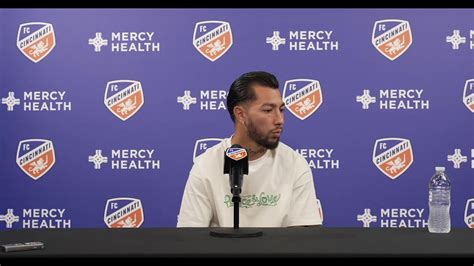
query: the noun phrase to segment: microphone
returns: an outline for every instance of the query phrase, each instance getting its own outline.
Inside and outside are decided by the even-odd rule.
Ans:
[[[242,190],[243,180],[243,175],[248,174],[248,170],[249,166],[248,161],[248,154],[247,150],[238,144],[234,144],[229,148],[225,150],[224,159],[224,174],[229,174],[229,180],[231,188],[233,207],[234,205],[234,224],[233,228],[215,228],[210,231],[210,235],[216,237],[235,238],[258,237],[263,235],[262,231],[255,230],[251,228],[239,228],[239,212],[241,199],[240,194]]]
[[[239,196],[243,185],[243,175],[248,175],[248,154],[247,150],[238,144],[233,144],[230,148],[226,149],[224,157],[225,157],[224,162],[224,174],[229,174],[229,180],[231,189],[231,193],[235,196]]]

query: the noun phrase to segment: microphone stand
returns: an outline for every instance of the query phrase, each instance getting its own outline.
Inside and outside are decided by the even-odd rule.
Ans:
[[[241,238],[258,237],[263,235],[262,231],[260,231],[250,228],[239,228],[239,210],[241,199],[240,195],[241,191],[240,184],[242,184],[241,179],[243,174],[238,175],[234,172],[232,178],[230,179],[234,180],[234,178],[239,179],[237,184],[232,184],[232,188],[231,191],[233,195],[232,200],[234,207],[234,224],[233,228],[218,228],[210,230],[210,235],[215,237],[230,238]]]
[[[232,201],[234,204],[234,229],[238,229],[239,227],[239,207],[241,200],[240,195],[236,196],[234,195],[232,199]]]

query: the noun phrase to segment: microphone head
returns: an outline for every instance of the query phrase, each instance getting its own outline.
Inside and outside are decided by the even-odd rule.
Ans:
[[[225,150],[224,161],[224,174],[229,174],[229,179],[231,190],[234,196],[240,194],[242,189],[243,181],[243,175],[247,175],[249,171],[248,172],[249,164],[248,159],[249,159],[247,150],[238,144],[234,144],[229,148]]]
[[[230,169],[236,167],[242,169],[243,173],[244,174],[248,174],[248,154],[247,150],[240,145],[238,144],[234,144],[229,148],[225,150],[224,159],[224,174],[226,174],[230,173]]]

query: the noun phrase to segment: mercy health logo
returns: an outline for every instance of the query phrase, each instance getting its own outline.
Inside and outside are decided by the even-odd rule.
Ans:
[[[401,138],[384,138],[376,140],[373,151],[373,162],[377,167],[380,171],[390,178],[395,179],[405,172],[411,165],[414,161],[411,143],[410,140]]]
[[[112,149],[107,158],[107,154],[103,154],[101,149],[97,149],[95,154],[88,156],[88,161],[94,164],[94,169],[98,170],[102,168],[102,164],[110,163],[110,169],[125,170],[156,170],[160,169],[160,160],[156,158],[155,149]]]
[[[285,105],[292,114],[301,120],[303,120],[307,118],[315,112],[321,105],[323,101],[322,93],[320,84],[318,80],[306,79],[293,79],[285,82],[283,94],[283,98]]]
[[[182,96],[177,96],[177,103],[183,104],[182,105],[183,110],[190,110],[192,104],[198,104],[200,111],[212,111],[227,110],[226,104],[227,94],[228,92],[224,90],[199,90],[199,102],[197,97],[193,97],[191,90],[185,90]]]
[[[470,80],[466,80],[464,88],[463,99],[463,101],[466,107],[472,112],[474,112],[474,79],[468,79]]]
[[[447,156],[447,161],[451,162],[453,163],[453,167],[457,169],[461,168],[461,164],[463,163],[467,163],[468,161],[468,157],[463,155],[462,152],[463,151],[459,148],[455,148],[457,149],[454,149],[454,153]],[[471,150],[471,168],[474,169],[474,148],[472,149]]]
[[[144,102],[144,97],[141,83],[139,81],[129,80],[116,80],[112,81],[108,81],[105,92],[104,101],[105,106],[117,117],[123,121],[128,119],[138,112],[139,109],[143,106]]]
[[[14,111],[14,107],[18,105],[22,106],[23,111],[30,111],[35,112],[44,111],[48,112],[65,111],[71,111],[72,105],[71,101],[66,101],[65,99],[66,91],[60,90],[46,90],[42,91],[24,91],[22,99],[24,104],[21,104],[21,99],[15,97],[15,91],[9,91],[7,97],[1,99],[2,104],[6,105],[8,111]]]
[[[307,161],[310,167],[314,169],[340,169],[340,163],[339,159],[336,159],[334,153],[334,148],[301,148],[299,149],[295,149],[295,151],[302,155]]]
[[[196,157],[197,157],[202,154],[209,148],[218,144],[222,142],[223,139],[219,138],[203,138],[205,139],[200,139],[196,140],[194,147],[193,158],[193,164],[195,161]]]
[[[367,228],[373,226],[372,223],[374,223],[375,227],[394,228],[423,228],[427,227],[428,223],[428,212],[425,212],[425,208],[382,208],[374,212],[369,208],[365,208],[363,213],[357,215],[357,221],[362,222],[363,226]]]
[[[213,62],[221,57],[229,50],[233,43],[233,38],[230,23],[223,21],[203,21],[196,23],[193,38],[193,45],[204,57]]]
[[[380,89],[378,92],[378,108],[381,110],[425,110],[429,109],[430,105],[430,101],[423,96],[424,89]],[[356,102],[361,103],[363,109],[365,110],[369,109],[371,103],[377,103],[377,98],[370,95],[370,90],[368,89],[363,90],[363,94],[356,97]]]
[[[286,33],[282,33],[279,31],[273,31],[273,35],[266,37],[266,43],[271,45],[273,51],[280,51],[280,45],[287,45],[287,49],[290,51],[315,51],[319,52],[328,51],[337,51],[339,48],[339,41],[334,39],[334,31],[330,30],[299,30],[291,31],[291,30]]]
[[[387,19],[376,21],[374,24],[372,38],[372,43],[377,50],[383,55],[387,58],[393,61],[406,52],[412,43],[412,35],[410,25],[408,21],[396,19]]]
[[[104,213],[104,221],[108,228],[139,228],[144,221],[144,214],[142,204],[140,200],[135,198],[115,198],[107,200]]]
[[[455,29],[452,31],[452,35],[450,35],[446,36],[446,43],[450,43],[453,50],[459,50],[460,46],[461,46],[465,47],[461,44],[466,44],[467,42],[467,37],[461,35],[461,31],[459,29]],[[469,34],[468,34],[470,39],[469,46],[468,46],[470,50],[474,50],[474,30],[469,30]]]
[[[22,53],[30,60],[35,63],[37,63],[43,59],[52,51],[56,44],[55,36],[54,32],[53,25],[49,23],[39,22],[32,22],[28,23],[20,24],[17,36],[17,46]]]
[[[466,224],[469,228],[474,228],[474,198],[470,198],[472,199],[468,199],[466,203],[464,215],[464,220]]]
[[[21,209],[19,215],[15,215],[15,210],[12,208],[8,208],[5,214],[0,214],[0,223],[1,221],[5,222],[5,228],[16,228],[15,223],[19,222],[20,228],[36,229],[49,228],[53,229],[58,228],[71,228],[71,219],[67,219],[66,214],[65,216],[66,209],[57,208],[47,209],[44,208],[40,209]]]
[[[88,44],[94,46],[94,52],[102,52],[103,46],[107,46],[108,50],[110,49],[111,52],[128,53],[132,53],[155,52],[160,52],[160,43],[156,41],[156,37],[155,32],[111,32],[107,40],[102,32],[96,32],[94,38],[88,39]]]
[[[53,143],[52,141],[44,139],[26,139],[19,142],[16,159],[17,164],[23,172],[33,179],[36,180],[43,176],[45,174],[51,169],[55,162],[55,153]]]

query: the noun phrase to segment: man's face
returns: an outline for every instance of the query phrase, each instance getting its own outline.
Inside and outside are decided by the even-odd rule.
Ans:
[[[284,107],[285,107],[278,89],[277,89],[255,85],[253,86],[256,100],[248,103],[244,106],[245,114],[244,124],[247,129],[247,133],[250,138],[258,144],[268,149],[275,149],[278,145],[281,133],[282,133],[284,122]]]

